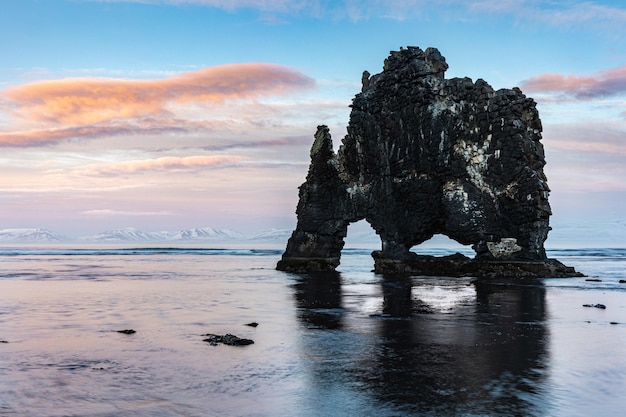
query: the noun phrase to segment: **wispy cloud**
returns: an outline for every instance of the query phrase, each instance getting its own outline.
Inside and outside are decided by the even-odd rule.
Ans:
[[[89,125],[52,127],[45,129],[34,129],[0,132],[0,146],[10,147],[24,147],[53,145],[61,141],[71,139],[95,139],[104,137],[129,136],[140,134],[145,135],[190,134],[210,131],[217,127],[226,125],[229,121],[219,120],[221,121],[211,120],[197,121],[165,117],[159,119],[147,118],[125,121],[111,121]]]
[[[70,138],[85,137],[89,138],[132,133],[158,133],[206,129],[207,122],[181,119],[176,117],[185,107],[201,105],[214,107],[227,100],[244,100],[286,94],[314,86],[312,79],[293,69],[279,65],[254,63],[216,66],[157,80],[135,80],[79,78],[36,82],[4,89],[0,93],[1,109],[6,113],[21,120],[27,128],[0,131],[0,146],[29,146],[48,145]]]
[[[141,217],[146,216],[170,216],[174,214],[170,211],[165,210],[155,211],[129,211],[109,209],[95,209],[91,210],[85,210],[81,212],[84,215],[96,217],[124,216],[139,216]]]
[[[557,23],[572,22],[579,22],[603,18],[616,18],[614,17],[626,18],[626,9],[601,4],[597,1],[587,1],[571,0],[565,1],[543,0],[501,0],[497,2],[490,0],[478,0],[463,2],[462,0],[458,0],[453,3],[466,3],[469,9],[475,12],[502,13],[520,13],[536,17],[546,17],[551,16],[553,22]]]
[[[100,0],[108,2],[163,3],[174,5],[197,5],[217,8],[229,11],[241,9],[253,9],[265,13],[276,13],[286,15],[304,15],[319,18],[343,18],[355,21],[379,17],[401,20],[434,13],[445,14],[457,19],[466,19],[471,15],[480,17],[491,14],[507,15],[518,21],[522,20],[547,25],[580,29],[580,25],[590,26],[623,32],[626,22],[626,9],[590,1],[516,0],[476,0],[472,1],[460,0],[439,0],[435,5],[430,0],[340,0],[331,2],[323,0]],[[274,22],[276,17],[269,21]]]
[[[211,145],[202,147],[203,150],[208,151],[221,151],[240,148],[263,148],[276,147],[300,145],[310,145],[312,139],[308,136],[296,136],[292,137],[282,137],[264,140],[234,142],[232,143],[217,145]]]
[[[626,189],[626,184],[623,180],[626,176],[626,144],[623,139],[626,132],[626,126],[623,122],[614,120],[585,120],[584,122],[553,124],[546,126],[544,133],[544,141],[547,162],[546,169],[551,188],[564,192],[572,193],[606,191],[621,193]]]
[[[616,31],[623,34],[626,21],[626,9],[622,7],[611,6],[591,1],[579,1],[575,0],[565,1],[539,0],[502,0],[498,1],[486,0],[467,1],[459,1],[455,3],[466,3],[468,12],[479,15],[489,14],[510,15],[516,22],[523,21],[555,27],[582,29],[590,27],[595,30]]]
[[[603,153],[622,157],[626,156],[626,142],[623,140],[626,135],[626,124],[618,120],[585,120],[585,121],[569,123],[554,123],[545,128],[545,140],[549,145],[550,148],[585,152],[589,157],[591,153]]]
[[[582,100],[608,97],[626,93],[626,66],[621,66],[588,75],[541,74],[523,81],[521,84],[524,90],[528,92],[542,92],[555,93],[573,97]]]
[[[104,164],[96,164],[83,167],[79,172],[84,175],[118,175],[140,173],[150,171],[186,171],[211,168],[231,166],[236,165],[247,158],[239,155],[207,155],[205,156],[169,157],[164,157],[152,159],[135,160]]]

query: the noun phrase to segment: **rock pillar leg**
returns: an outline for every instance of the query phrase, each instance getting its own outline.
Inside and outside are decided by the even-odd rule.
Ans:
[[[328,128],[324,126],[319,126],[311,150],[311,162],[306,181],[300,188],[299,194],[300,200],[296,211],[298,220],[297,226],[289,240],[285,252],[277,265],[277,269],[297,273],[334,270],[339,264],[349,221],[351,217],[349,199],[345,184],[340,179],[331,137]]]

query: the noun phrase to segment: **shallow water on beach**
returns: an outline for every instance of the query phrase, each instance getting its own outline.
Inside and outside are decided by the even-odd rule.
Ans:
[[[339,273],[304,276],[274,271],[281,250],[153,249],[0,248],[0,342],[0,390],[0,416],[394,416],[512,416],[618,416],[626,407],[626,283],[626,249],[552,251],[549,255],[602,282],[588,281],[584,278],[486,282],[471,279],[415,277],[407,279],[372,274],[372,260],[367,250],[344,250]],[[239,347],[222,345],[212,346],[202,340],[205,333],[231,334],[255,340],[253,345]],[[133,328],[137,333],[128,335],[116,331]],[[582,304],[605,304],[605,310]],[[258,328],[244,325],[258,321]]]

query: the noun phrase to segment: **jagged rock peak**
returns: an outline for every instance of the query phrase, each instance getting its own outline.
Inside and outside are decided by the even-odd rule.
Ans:
[[[406,48],[402,48],[398,51],[391,51],[390,56],[384,60],[383,71],[398,71],[403,75],[420,76],[418,77],[430,76],[434,76],[439,78],[443,78],[445,72],[448,68],[445,58],[441,55],[438,49],[430,47],[424,51],[418,47],[410,46]]]
[[[437,48],[427,48],[424,52],[420,47],[410,46],[396,51],[391,51],[390,56],[384,60],[383,73],[371,77],[369,71],[364,71],[362,79],[363,92],[367,91],[379,78],[385,74],[392,74],[395,79],[401,78],[407,80],[418,78],[432,77],[436,78],[443,79],[448,66],[445,59]]]

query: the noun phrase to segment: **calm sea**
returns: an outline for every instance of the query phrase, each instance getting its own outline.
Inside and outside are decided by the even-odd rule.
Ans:
[[[548,254],[589,275],[585,278],[482,282],[467,278],[394,277],[373,274],[370,250],[344,250],[339,273],[304,276],[274,271],[281,249],[129,248],[4,247],[0,249],[0,416],[495,416],[618,416],[626,411],[626,283],[626,249],[555,250]],[[203,340],[203,334],[233,334],[256,342],[247,346],[212,346]],[[428,250],[432,254],[447,254],[447,250]],[[587,307],[583,304],[602,304],[607,308]],[[135,334],[118,333],[131,328]]]

